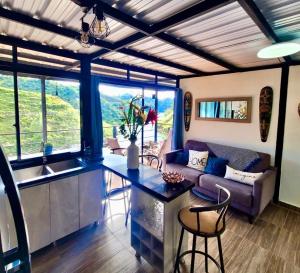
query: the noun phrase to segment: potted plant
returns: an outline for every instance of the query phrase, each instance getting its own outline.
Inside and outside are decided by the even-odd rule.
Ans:
[[[147,106],[142,107],[137,104],[142,98],[142,96],[134,96],[130,101],[128,105],[124,105],[120,107],[122,113],[121,124],[119,128],[120,132],[123,136],[125,138],[129,140],[130,144],[127,149],[127,165],[128,169],[138,169],[139,163],[139,147],[135,144],[138,135],[141,131],[144,126],[150,123],[154,124],[157,120],[157,114],[154,110]]]

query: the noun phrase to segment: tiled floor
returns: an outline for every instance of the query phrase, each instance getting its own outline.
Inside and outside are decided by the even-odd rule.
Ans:
[[[300,273],[300,213],[289,209],[271,204],[266,209],[261,216],[253,225],[248,224],[247,217],[233,211],[229,211],[226,230],[222,237],[223,249],[226,273]],[[137,262],[134,251],[130,246],[130,229],[124,227],[124,202],[112,202],[111,213],[103,225],[86,229],[58,242],[55,247],[51,246],[33,255],[33,273],[46,273],[50,272],[65,273],[81,272],[90,273],[128,273],[155,272],[146,261]],[[215,239],[209,239],[209,251],[212,256],[218,257],[217,245]],[[197,268],[195,272],[204,272],[204,259],[200,256],[196,258]],[[191,203],[204,205],[207,203],[191,195]],[[189,272],[189,257],[182,266],[182,272]],[[199,238],[197,242],[198,248],[204,248],[203,239]],[[218,272],[214,266],[210,263],[209,272]]]

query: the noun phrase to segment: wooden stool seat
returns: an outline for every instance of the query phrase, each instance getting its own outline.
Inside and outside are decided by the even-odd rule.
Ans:
[[[174,270],[174,273],[180,272],[179,269],[179,261],[186,255],[191,254],[191,264],[190,273],[194,273],[195,258],[195,254],[200,254],[205,256],[205,272],[208,273],[208,259],[210,259],[217,267],[221,273],[225,273],[221,241],[221,235],[225,230],[225,216],[231,200],[230,192],[226,188],[216,185],[219,191],[218,200],[218,204],[206,207],[197,206],[191,207],[186,207],[181,209],[178,214],[178,219],[182,227]],[[210,255],[208,253],[208,238],[212,237],[216,237],[218,241],[219,254],[220,258],[220,264]],[[185,230],[193,234],[193,238],[192,249],[181,253],[181,248]],[[196,244],[197,236],[204,237],[205,241],[205,251],[203,252],[196,249]],[[222,192],[224,192],[226,196],[224,201],[220,202]]]
[[[218,221],[220,215],[217,212],[213,211],[206,211],[208,212],[203,212],[199,213],[200,227],[200,233],[206,234],[209,235],[214,235],[216,230],[217,221]],[[182,209],[181,209],[179,213],[179,218],[181,223],[185,228],[191,232],[193,232],[198,233],[197,218],[197,214],[193,212],[189,211],[191,207],[186,207]],[[218,224],[217,231],[220,231],[223,227],[223,222],[219,222]]]

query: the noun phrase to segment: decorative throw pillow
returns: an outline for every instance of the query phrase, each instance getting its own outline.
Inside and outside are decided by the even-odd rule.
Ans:
[[[198,169],[196,170],[204,171],[205,167],[207,163],[208,155],[208,151],[202,152],[191,150],[189,150],[189,161],[187,166],[193,168]]]
[[[224,177],[226,170],[226,165],[228,164],[228,160],[224,159],[225,158],[213,157],[209,156],[208,159],[207,164],[204,171],[205,173],[214,175]]]
[[[177,152],[176,154],[175,163],[183,165],[187,165],[189,160],[189,152],[185,150],[183,151]]]
[[[253,173],[236,170],[232,168],[227,165],[226,168],[226,173],[224,178],[230,179],[236,181],[251,185],[253,185],[256,180],[260,178],[263,173]]]

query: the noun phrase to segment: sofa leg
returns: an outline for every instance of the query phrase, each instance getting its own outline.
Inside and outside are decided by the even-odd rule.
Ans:
[[[255,217],[253,216],[248,216],[248,220],[250,224],[253,224],[255,220]]]

